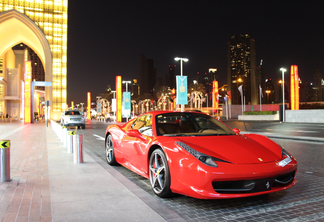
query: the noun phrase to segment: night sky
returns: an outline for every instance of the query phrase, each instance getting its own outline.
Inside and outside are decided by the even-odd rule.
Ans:
[[[68,13],[68,105],[72,100],[76,103],[86,102],[86,93],[91,91],[93,99],[109,85],[115,90],[115,75],[121,75],[124,81],[139,77],[139,56],[141,51],[147,59],[153,59],[158,76],[164,77],[168,70],[168,65],[176,65],[180,74],[179,62],[174,61],[174,57],[187,57],[190,61],[184,64],[184,75],[189,76],[189,80],[193,79],[197,72],[204,73],[210,68],[218,68],[219,85],[227,84],[227,43],[232,35],[249,33],[255,41],[257,65],[262,58],[266,76],[276,82],[281,78],[280,68],[285,67],[288,71],[291,65],[298,65],[300,78],[304,82],[314,81],[314,74],[318,68],[324,75],[324,1],[315,0],[307,1],[296,0],[292,1],[227,1],[214,0],[188,1],[176,1],[157,0],[143,1],[103,0],[99,1],[69,0]]]

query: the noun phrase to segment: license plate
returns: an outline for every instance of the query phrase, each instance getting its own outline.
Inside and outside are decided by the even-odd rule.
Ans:
[[[285,159],[279,162],[279,166],[282,166],[283,167],[290,163],[292,160],[289,158],[285,158]]]

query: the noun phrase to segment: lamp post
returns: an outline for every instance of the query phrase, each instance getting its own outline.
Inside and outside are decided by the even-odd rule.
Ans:
[[[126,84],[126,92],[128,92],[128,84],[131,84],[131,81],[123,81],[121,82]]]
[[[173,59],[176,61],[179,61],[180,59],[180,75],[183,76],[183,61],[186,62],[188,62],[188,58],[177,57]],[[181,104],[181,112],[185,111],[184,110],[184,104]]]
[[[282,107],[283,113],[283,123],[285,120],[285,104],[284,89],[284,74],[286,71],[286,69],[284,68],[280,68],[280,71],[282,71],[282,88],[283,102],[283,109]]]

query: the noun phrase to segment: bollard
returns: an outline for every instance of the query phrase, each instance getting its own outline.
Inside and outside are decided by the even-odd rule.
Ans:
[[[63,146],[66,146],[67,142],[67,128],[65,127],[64,126],[62,130],[63,132]]]
[[[67,152],[69,153],[73,153],[73,143],[72,136],[75,135],[75,131],[67,131]]]
[[[1,152],[0,157],[0,170],[1,182],[6,182],[10,181],[10,140],[2,140],[4,141],[0,141],[0,148]]]
[[[83,135],[77,134],[79,135],[73,135],[73,155],[74,163],[83,163]]]

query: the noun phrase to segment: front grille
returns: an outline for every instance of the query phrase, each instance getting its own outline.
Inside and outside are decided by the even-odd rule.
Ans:
[[[217,193],[221,193],[225,194],[226,193],[230,194],[241,193],[252,193],[265,191],[270,190],[275,187],[284,187],[292,183],[295,176],[296,171],[293,171],[293,172],[275,177],[267,178],[252,180],[228,181],[218,181],[212,182],[212,185],[214,189]]]

